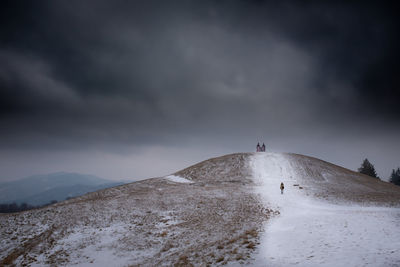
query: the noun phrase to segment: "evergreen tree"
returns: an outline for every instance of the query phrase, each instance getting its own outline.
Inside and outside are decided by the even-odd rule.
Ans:
[[[374,167],[368,160],[367,158],[366,158],[361,165],[361,166],[358,170],[358,172],[376,178],[380,179],[378,177]]]
[[[392,184],[399,185],[400,187],[400,168],[396,169],[398,170],[394,170],[394,168],[390,177],[389,182],[394,183]]]

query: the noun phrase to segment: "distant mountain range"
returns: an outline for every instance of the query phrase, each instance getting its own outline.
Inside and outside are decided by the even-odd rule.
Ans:
[[[0,183],[0,203],[15,203],[19,204],[24,203],[31,205],[37,206],[46,204],[54,200],[59,201],[65,200],[65,199],[82,195],[89,192],[93,192],[102,189],[124,184],[124,182],[117,182],[101,178],[95,176],[76,173],[58,172],[49,174],[32,176],[14,181]]]

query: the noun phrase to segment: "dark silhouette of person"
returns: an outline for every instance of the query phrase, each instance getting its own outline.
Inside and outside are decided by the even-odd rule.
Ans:
[[[284,185],[282,181],[280,185],[281,194],[283,194],[284,189]]]

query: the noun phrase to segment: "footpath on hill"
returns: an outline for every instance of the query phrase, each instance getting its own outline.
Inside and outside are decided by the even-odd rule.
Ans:
[[[267,222],[258,251],[256,252],[254,266],[361,266],[400,266],[400,209],[387,207],[370,207],[352,204],[344,205],[331,204],[325,201],[307,195],[301,187],[305,179],[311,179],[304,171],[297,168],[294,159],[284,154],[272,153],[256,153],[252,158],[250,164],[253,170],[253,175],[256,184],[255,189],[267,206],[280,211],[280,215]],[[279,187],[282,181],[285,185],[284,194],[281,194]]]

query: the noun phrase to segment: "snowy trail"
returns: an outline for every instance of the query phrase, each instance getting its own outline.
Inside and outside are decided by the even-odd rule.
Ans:
[[[252,159],[253,176],[257,185],[255,190],[261,195],[268,206],[279,210],[282,213],[267,224],[255,262],[256,266],[364,266],[400,266],[400,209],[392,208],[334,205],[319,201],[308,196],[295,184],[302,184],[305,175],[296,168],[296,162],[291,161],[285,154],[271,153],[256,153]],[[285,185],[285,191],[282,196],[278,187],[282,181]]]

